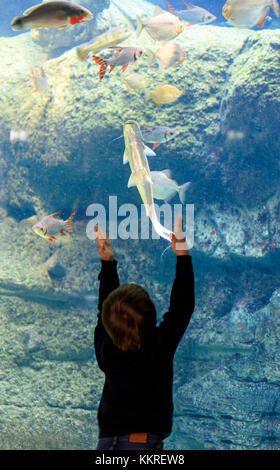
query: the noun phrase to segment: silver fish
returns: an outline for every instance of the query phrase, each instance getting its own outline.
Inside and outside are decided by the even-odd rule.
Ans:
[[[114,46],[109,48],[110,49],[115,50],[115,54],[107,59],[103,59],[97,56],[93,55],[92,57],[95,62],[100,66],[99,76],[100,80],[104,77],[108,65],[110,65],[109,73],[117,66],[122,66],[122,73],[126,70],[129,64],[135,62],[143,54],[143,50],[137,47],[130,46],[128,47],[122,47]]]
[[[35,87],[36,88],[32,91],[34,92],[38,92],[42,95],[48,93],[50,90],[50,86],[49,84],[45,73],[43,67],[41,67],[39,72],[37,72],[33,69],[31,70],[32,74],[32,82]]]
[[[66,235],[65,230],[72,236],[73,233],[71,224],[76,212],[73,212],[67,220],[63,220],[58,218],[61,212],[62,211],[46,216],[39,222],[32,226],[32,230],[38,235],[49,240],[50,242],[57,240],[57,236]]]
[[[145,21],[143,21],[137,16],[138,25],[137,32],[138,36],[144,28],[147,32],[154,40],[163,41],[167,41],[173,39],[178,35],[184,31],[185,27],[178,17],[167,12],[164,12],[152,17]]]
[[[124,163],[129,162],[130,168],[132,172],[128,182],[128,187],[136,186],[138,190],[145,207],[147,216],[149,216],[156,233],[170,242],[170,235],[172,232],[164,227],[158,220],[155,210],[153,196],[153,184],[147,159],[147,155],[151,155],[151,150],[144,145],[139,125],[136,121],[130,120],[124,124],[123,132],[125,144]]]
[[[191,185],[190,181],[184,184],[179,186],[176,181],[171,179],[171,174],[170,170],[163,170],[161,171],[151,171],[151,176],[153,183],[153,192],[154,198],[166,201],[166,202],[173,198],[178,192],[181,203],[184,204],[185,202],[185,194]]]
[[[262,27],[264,24],[266,19],[269,12],[270,7],[272,8],[277,17],[279,17],[279,5],[277,0],[246,0],[246,2],[243,0],[228,0],[224,6],[222,11],[223,15],[228,22],[232,25],[236,27],[243,28],[251,28],[257,26]]]
[[[154,143],[152,150],[154,150],[162,143],[168,142],[168,141],[177,136],[180,132],[179,130],[165,126],[144,126],[141,130],[142,135],[145,142],[150,143]]]
[[[24,12],[22,17],[16,16],[11,23],[11,28],[16,31],[22,30],[24,27],[33,28],[57,28],[61,29],[93,19],[93,16],[91,12],[85,8],[77,4],[67,1],[48,1],[43,3],[32,6]]]
[[[187,22],[191,24],[207,24],[212,22],[216,20],[216,17],[211,13],[205,9],[192,4],[188,2],[183,2],[187,9],[181,10],[175,10],[171,3],[168,3],[167,6],[170,13],[177,16],[182,20]]]

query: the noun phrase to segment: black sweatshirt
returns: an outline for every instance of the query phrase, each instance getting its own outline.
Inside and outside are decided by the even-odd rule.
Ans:
[[[144,340],[140,349],[136,351],[123,351],[116,347],[104,329],[101,317],[102,306],[103,302],[110,293],[119,286],[119,279],[117,271],[117,261],[102,261],[102,268],[98,278],[100,281],[98,313],[98,322],[96,327],[94,340],[96,356],[100,368],[105,374],[105,382],[98,412],[99,437],[109,437],[131,433],[148,432],[165,437],[170,434],[172,427],[173,403],[172,395],[173,377],[173,360],[176,349],[187,327],[194,309],[194,277],[191,259],[189,255],[177,256],[176,274],[171,293],[169,311],[164,314],[162,322],[158,326],[153,328],[150,335]]]

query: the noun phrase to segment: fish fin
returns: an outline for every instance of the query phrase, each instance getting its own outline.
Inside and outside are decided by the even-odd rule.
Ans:
[[[154,144],[152,148],[152,150],[154,150],[160,146],[160,144],[161,143],[158,142],[154,143]]]
[[[136,178],[135,173],[131,173],[130,178],[129,178],[127,187],[129,188],[135,186],[137,186],[137,182]]]
[[[173,194],[172,192],[172,195],[165,199],[164,202],[167,204],[169,204],[170,200],[175,196],[176,192],[176,190]]]
[[[124,152],[123,157],[123,164],[127,164],[128,163],[128,159],[126,153],[127,152]]]
[[[58,218],[61,213],[62,213],[62,210],[59,211],[55,213],[49,215],[51,216],[49,217]]]
[[[263,18],[257,25],[259,27],[263,27],[265,23],[267,17],[270,9],[268,8],[266,12],[264,17]]]
[[[48,240],[51,242],[55,241],[58,239],[55,237],[48,237]]]
[[[156,6],[153,13],[153,16],[157,16],[162,14],[165,13],[166,13],[161,7],[157,6]]]
[[[125,72],[128,67],[128,65],[124,65],[122,68],[122,73]]]
[[[184,4],[188,10],[189,9],[194,8],[194,5],[188,2],[184,2]]]
[[[148,146],[144,145],[144,152],[146,156],[147,157],[151,157],[156,156],[155,152],[150,148]]]
[[[143,127],[150,131],[154,130],[153,129],[153,127],[144,125]]]
[[[167,169],[165,169],[161,171],[166,177],[171,178],[171,170]]]
[[[62,228],[60,231],[61,236],[62,235],[65,236],[66,234]]]
[[[136,15],[137,25],[136,33],[136,37],[138,37],[142,31],[144,26],[144,25],[140,17]]]
[[[84,22],[83,19],[84,18],[82,14],[81,16],[74,16],[70,17],[70,24],[73,25],[78,24],[82,22]]]
[[[272,0],[272,4],[271,6],[276,16],[279,17],[280,12],[278,0]]]
[[[167,7],[169,11],[171,14],[175,15],[175,10],[173,6],[169,3],[167,3]]]
[[[115,66],[110,64],[109,67],[109,73],[113,72],[112,71],[115,67]]]
[[[151,49],[147,48],[145,51],[145,52],[147,56],[147,62],[148,66],[151,66],[155,61],[156,57],[154,53]]]
[[[39,90],[37,88],[33,90],[32,93],[39,92]]]
[[[72,221],[76,213],[76,211],[74,211],[69,218],[65,221],[66,227],[67,232],[72,236],[73,236],[72,223]]]
[[[179,197],[182,204],[186,203],[185,202],[185,194],[187,190],[188,190],[191,185],[191,182],[188,182],[184,184],[179,187]]]
[[[100,81],[104,77],[106,70],[107,66],[107,62],[103,59],[97,56],[93,55],[92,56],[93,60],[99,65],[100,65],[99,76]]]
[[[130,89],[128,85],[126,83],[125,85],[129,93],[132,93],[133,91],[134,90]]]
[[[120,52],[123,48],[123,47],[114,46],[110,46],[109,48],[108,46],[108,49],[113,50],[117,53],[115,54],[119,54]]]

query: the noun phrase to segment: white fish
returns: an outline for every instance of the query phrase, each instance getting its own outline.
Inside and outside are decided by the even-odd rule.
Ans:
[[[166,69],[170,67],[176,67],[185,60],[187,56],[185,52],[179,45],[174,42],[164,42],[160,48],[154,53],[154,52],[147,48],[145,52],[148,56],[148,66],[152,65],[155,60],[162,69]]]
[[[151,37],[152,39],[160,41],[167,41],[173,39],[181,33],[182,33],[185,27],[179,18],[173,15],[168,12],[164,12],[152,17],[145,21],[143,21],[137,16],[138,25],[137,32],[138,36],[144,28]]]
[[[125,143],[124,162],[125,163],[129,162],[132,174],[131,175],[128,182],[128,187],[136,186],[145,206],[147,216],[149,216],[155,230],[161,237],[169,241],[170,241],[170,235],[172,232],[159,223],[155,210],[153,197],[153,184],[147,159],[147,155],[154,154],[151,150],[145,146],[138,123],[132,120],[128,120],[124,125],[123,131]]]
[[[228,0],[224,6],[222,11],[223,15],[228,22],[232,25],[241,28],[251,28],[257,26],[262,27],[264,24],[266,19],[269,12],[270,7],[273,9],[276,16],[279,16],[279,5],[277,0]]]
[[[175,196],[176,193],[179,193],[179,197],[182,204],[186,203],[185,202],[185,193],[189,188],[192,182],[188,182],[180,186],[178,185],[176,181],[171,179],[171,174],[170,170],[165,170],[161,171],[151,171],[151,177],[153,184],[153,192],[154,198],[166,201],[168,201]]]

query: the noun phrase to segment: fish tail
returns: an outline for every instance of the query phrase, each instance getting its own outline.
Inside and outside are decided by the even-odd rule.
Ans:
[[[73,236],[72,221],[76,213],[76,211],[74,211],[71,215],[66,221],[65,223],[66,225],[66,229],[68,233],[72,236]]]
[[[89,53],[82,48],[83,47],[79,47],[76,49],[76,53],[78,57],[81,61],[85,61],[87,58],[88,54]]]
[[[137,15],[136,14],[137,26],[136,33],[136,37],[138,37],[143,29],[144,26],[142,21],[140,17]]]
[[[102,80],[105,74],[107,66],[107,62],[103,59],[97,56],[93,55],[92,56],[93,60],[99,65],[100,65],[99,76],[100,80]]]
[[[186,203],[185,202],[186,191],[188,190],[191,184],[191,182],[188,182],[184,184],[179,187],[179,197],[182,204]]]
[[[272,0],[272,8],[276,16],[279,17],[280,11],[278,0]]]

